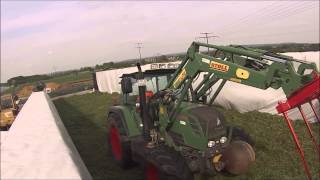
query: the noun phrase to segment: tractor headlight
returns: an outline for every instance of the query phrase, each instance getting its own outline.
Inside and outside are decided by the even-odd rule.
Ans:
[[[209,141],[208,144],[209,149],[210,148],[214,146],[215,145],[215,141]]]
[[[222,143],[222,144],[226,142],[227,142],[227,137],[224,137],[224,136],[220,138],[220,143]]]

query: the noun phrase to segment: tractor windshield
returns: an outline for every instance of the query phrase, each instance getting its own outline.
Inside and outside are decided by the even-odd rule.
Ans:
[[[147,91],[152,91],[154,93],[159,92],[157,91],[163,90],[166,86],[171,76],[169,75],[160,75],[162,76],[158,76],[150,77],[152,76],[146,77],[145,76],[146,84]],[[137,81],[136,79],[132,79],[133,87],[133,91],[131,95],[138,95],[139,93]]]

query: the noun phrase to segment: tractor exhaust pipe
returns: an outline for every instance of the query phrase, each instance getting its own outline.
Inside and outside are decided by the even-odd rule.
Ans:
[[[138,73],[139,71],[137,79],[138,81],[139,94],[140,108],[140,114],[142,121],[143,127],[143,136],[145,141],[150,141],[150,131],[152,127],[152,125],[150,117],[148,115],[148,108],[146,104],[146,83],[145,81],[143,72],[142,72],[140,63],[137,63]]]

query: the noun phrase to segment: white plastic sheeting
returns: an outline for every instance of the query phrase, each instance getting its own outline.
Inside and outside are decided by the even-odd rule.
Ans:
[[[12,126],[8,132],[1,132],[1,174],[0,179],[92,179],[64,126],[54,106],[49,97],[43,92],[33,92],[18,115]]]
[[[119,93],[121,90],[120,81],[121,79],[120,78],[123,74],[127,74],[135,72],[137,72],[137,67],[128,67],[130,68],[117,69],[104,71],[96,72],[96,76],[98,88],[100,92],[106,92],[110,93],[117,92]],[[149,64],[141,66],[142,70],[143,71],[152,69],[152,64]],[[169,64],[179,64],[181,62],[172,62],[172,63]],[[167,65],[170,63],[162,63],[160,64],[165,64]]]
[[[224,107],[228,109],[235,109],[241,112],[245,112],[257,110],[263,112],[274,114],[278,114],[275,108],[278,102],[286,99],[285,95],[281,89],[276,90],[271,88],[266,89],[268,90],[263,90],[248,86],[228,81],[216,99],[215,103]],[[319,60],[320,52],[318,51],[316,52],[297,52],[283,53],[286,55],[294,57],[294,58],[308,61],[316,63],[319,70]],[[302,106],[307,117],[309,119],[312,121],[316,120],[313,112],[309,104],[307,104]],[[298,119],[302,119],[298,109],[294,109],[289,112],[289,117],[294,120]],[[315,100],[314,102],[316,109],[316,111],[319,112],[319,101]]]
[[[100,92],[106,92],[111,93],[116,92],[120,92],[121,90],[120,82],[121,78],[120,77],[124,74],[132,73],[137,71],[137,67],[128,67],[130,68],[117,69],[104,71],[96,72],[96,76],[98,88]],[[145,65],[141,67],[143,72],[144,70],[150,69],[150,65]]]
[[[245,112],[257,110],[261,112],[264,112],[273,114],[277,113],[275,108],[278,102],[278,101],[286,99],[285,95],[281,89],[275,90],[271,88],[264,90],[259,89],[252,87],[228,81],[220,93],[214,103],[220,105],[225,108],[230,109],[235,109],[241,112]],[[122,74],[136,72],[138,68],[134,67],[130,67],[132,68],[127,68],[107,71],[97,72],[97,81],[100,92],[106,92],[110,93],[115,92],[120,92],[121,89],[119,84]],[[297,52],[283,53],[286,55],[294,57],[294,58],[308,61],[316,63],[319,70],[319,60],[320,52],[318,51],[316,52]],[[309,105],[303,106],[307,117],[313,121],[316,119],[313,115],[312,110]],[[297,109],[296,109],[289,112],[289,116],[293,119],[301,119],[300,114]],[[316,110],[319,112],[319,102],[315,101]],[[143,70],[150,69],[150,65],[144,65]],[[212,93],[218,87],[216,86],[212,87]],[[198,82],[200,81],[202,77],[199,77]]]

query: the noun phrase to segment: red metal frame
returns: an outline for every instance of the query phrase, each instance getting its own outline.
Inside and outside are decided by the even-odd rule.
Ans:
[[[288,111],[295,108],[298,108],[306,126],[308,130],[308,132],[311,138],[314,145],[319,159],[320,157],[320,146],[316,141],[313,135],[311,125],[308,121],[301,107],[301,105],[306,104],[304,103],[309,103],[314,113],[318,123],[320,123],[319,115],[318,115],[316,110],[313,104],[312,103],[313,100],[318,99],[320,104],[320,76],[317,72],[313,72],[313,81],[308,84],[295,92],[284,102],[279,102],[277,107],[276,108],[278,112],[278,113],[282,113],[284,117],[292,135],[298,152],[299,152],[307,177],[311,180],[312,179],[312,175],[307,162],[305,158],[305,155],[300,143],[297,135],[293,127],[292,122],[289,118],[288,115]]]
[[[314,79],[313,81],[302,88],[298,90],[290,96],[286,102],[279,102],[278,106],[276,108],[279,113],[282,113],[289,110],[297,107],[307,102],[309,102],[320,97],[320,76],[317,74],[313,73]]]

